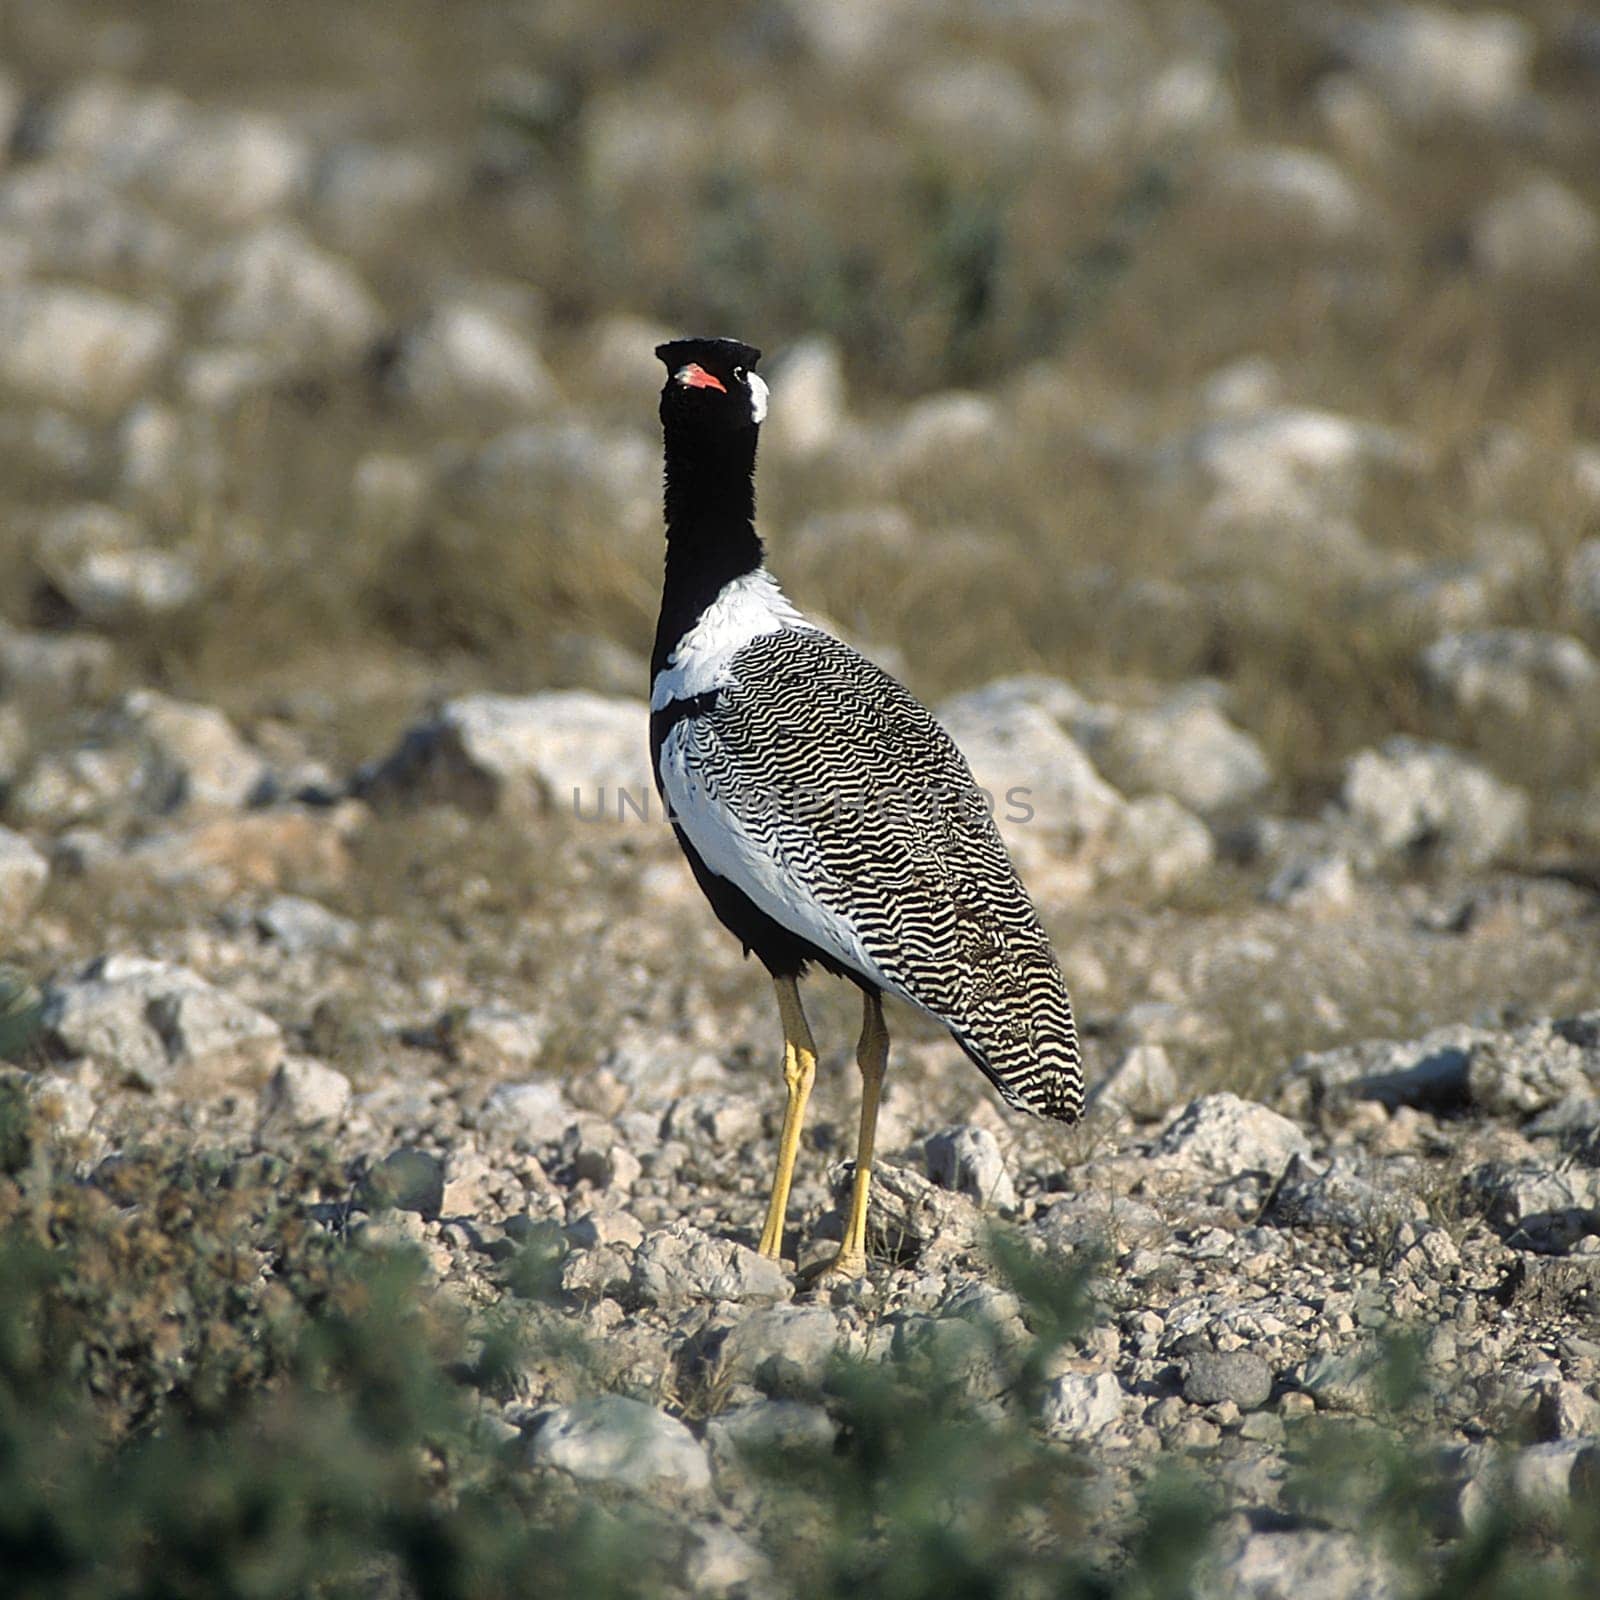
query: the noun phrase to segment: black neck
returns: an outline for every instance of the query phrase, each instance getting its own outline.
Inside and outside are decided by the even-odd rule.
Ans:
[[[754,526],[754,470],[757,430],[754,426],[718,436],[682,438],[669,426],[665,442],[665,511],[667,543],[663,600],[651,668],[652,678],[661,670],[673,648],[728,582],[756,570],[762,564],[763,548]]]

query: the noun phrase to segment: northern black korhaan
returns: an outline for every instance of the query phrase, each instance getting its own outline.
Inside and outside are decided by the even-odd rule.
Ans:
[[[1073,1121],[1083,1105],[1079,1049],[1068,994],[1051,948],[962,755],[931,714],[888,674],[798,612],[766,569],[754,521],[754,464],[768,388],[754,370],[761,352],[729,339],[682,339],[656,349],[668,372],[660,403],[665,445],[666,583],[652,661],[650,737],[654,772],[691,870],[718,917],[774,979],[783,1031],[787,1105],[760,1252],[780,1256],[788,1194],[816,1057],[796,982],[812,963],[855,982],[864,995],[864,1022],[857,1052],[864,1092],[852,1201],[841,1250],[826,1270],[852,1276],[864,1272],[868,1193],[878,1100],[889,1049],[880,996],[892,993],[942,1022],[1012,1106]]]

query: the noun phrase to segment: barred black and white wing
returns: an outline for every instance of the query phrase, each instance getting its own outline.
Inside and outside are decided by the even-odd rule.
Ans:
[[[1012,1105],[1071,1121],[1083,1106],[1079,1048],[1068,993],[1048,941],[962,754],[927,710],[878,666],[820,629],[789,626],[762,634],[728,654],[717,684],[659,708],[658,775],[677,824],[707,870],[731,883],[763,913],[863,978],[939,1019]]]

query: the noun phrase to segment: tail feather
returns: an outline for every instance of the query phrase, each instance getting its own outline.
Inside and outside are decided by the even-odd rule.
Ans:
[[[1008,1103],[1018,1109],[1068,1123],[1079,1121],[1084,1106],[1084,1084],[1079,1047],[1071,1012],[1067,1008],[1063,1024],[1047,1029],[1034,1025],[1027,1040],[980,1041],[971,1030],[947,1021],[952,1036]]]

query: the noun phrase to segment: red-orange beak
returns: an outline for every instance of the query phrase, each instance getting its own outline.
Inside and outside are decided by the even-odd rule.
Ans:
[[[727,392],[724,384],[718,379],[696,363],[689,363],[674,373],[675,381],[682,386],[713,389],[723,393]]]

